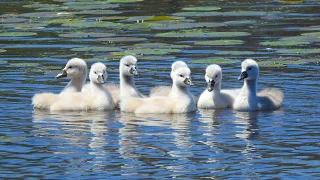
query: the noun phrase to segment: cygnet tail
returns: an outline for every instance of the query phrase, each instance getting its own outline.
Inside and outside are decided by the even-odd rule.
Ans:
[[[103,86],[108,90],[108,91],[111,95],[113,99],[115,107],[119,107],[120,97],[120,89],[119,85],[115,84],[107,84]]]
[[[171,87],[167,86],[155,86],[157,87],[153,87],[150,92],[149,95],[149,97],[162,97],[167,96],[169,95],[171,91]]]
[[[50,109],[51,105],[55,103],[58,99],[58,95],[57,94],[49,93],[37,93],[39,94],[35,94],[32,99],[32,103],[34,107],[34,108],[39,109]]]
[[[270,109],[275,109],[280,108],[283,104],[284,95],[282,91],[278,89],[272,88],[267,88],[269,89],[265,89],[259,92],[258,95],[260,97],[267,97],[272,103],[272,105],[270,105]]]

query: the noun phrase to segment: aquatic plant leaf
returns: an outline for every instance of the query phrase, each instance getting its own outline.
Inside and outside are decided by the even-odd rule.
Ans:
[[[120,51],[124,50],[118,47],[101,46],[89,46],[91,47],[86,47],[72,48],[71,51],[77,51],[92,52],[108,52],[116,51]]]
[[[23,17],[36,18],[55,18],[63,16],[73,16],[73,14],[68,12],[63,12],[65,13],[59,12],[53,12],[50,11],[46,12],[36,12],[28,13],[24,13],[19,16]]]
[[[75,38],[95,38],[108,37],[115,36],[115,34],[109,33],[102,33],[86,32],[73,32],[71,33],[59,34],[60,37]]]
[[[157,26],[152,26],[151,24],[150,28],[156,30],[175,30],[186,29],[201,28],[218,27],[224,26],[224,24],[222,23],[217,23],[211,22],[213,23],[207,22],[195,23],[177,22],[173,23],[171,23],[165,24],[166,23],[160,24],[155,25]]]
[[[284,49],[276,51],[277,53],[288,54],[319,54],[320,52],[320,48],[306,49],[300,49],[296,48],[298,49]]]
[[[81,15],[110,15],[115,14],[119,14],[123,13],[121,11],[109,10],[103,10],[100,9],[96,10],[87,10],[74,13],[74,14]]]
[[[177,18],[170,16],[156,16],[149,18],[144,21],[172,21],[179,20],[179,18]]]
[[[151,48],[166,49],[172,49],[170,48],[177,49],[181,49],[191,47],[188,45],[178,45],[163,43],[142,43],[138,44],[133,45],[138,48]]]
[[[180,12],[172,14],[175,16],[192,17],[202,17],[219,16],[226,16],[226,17],[230,16],[234,17],[239,16],[239,17],[244,16],[242,17],[248,16],[252,17],[253,16],[258,16],[274,15],[281,14],[281,12],[275,11],[271,12],[257,11],[240,11],[222,12],[217,12],[211,11],[209,12]]]
[[[2,49],[0,49],[0,53],[6,52],[8,50]]]
[[[226,24],[228,26],[244,25],[256,24],[258,22],[253,20],[248,20],[244,19],[246,20],[232,21],[227,21],[223,23]]]
[[[73,20],[62,24],[62,26],[74,27],[81,28],[99,28],[99,27],[103,28],[107,28],[116,27],[120,25],[121,24],[117,23],[103,21],[97,22],[99,21],[94,21],[78,20]]]
[[[236,45],[243,44],[243,41],[241,40],[212,40],[210,41],[199,41],[194,44],[199,45],[204,45],[217,46],[221,46]]]
[[[32,36],[37,35],[37,33],[31,32],[0,32],[0,37],[12,37],[27,36]]]
[[[162,55],[156,56],[157,55],[152,55],[150,56],[142,56],[138,59],[148,60],[152,61],[152,60],[156,61],[160,61],[171,60],[177,58],[174,56],[166,56]]]
[[[4,24],[11,23],[21,23],[29,21],[29,20],[25,18],[12,17],[9,17],[5,18],[1,18],[0,23]]]
[[[194,7],[187,7],[182,9],[182,10],[187,11],[214,11],[222,9],[220,7],[212,6],[196,6]]]
[[[251,51],[219,51],[221,52],[217,52],[216,54],[223,55],[250,55],[255,53]]]
[[[16,67],[34,67],[39,65],[39,63],[10,63],[11,66]]]
[[[110,42],[108,43],[119,42],[136,42],[143,41],[147,41],[147,39],[146,38],[142,38],[128,37],[112,37],[108,38],[101,38],[97,39],[97,41]]]
[[[234,37],[247,36],[251,34],[247,32],[214,32],[206,30],[199,30],[195,29],[197,30],[186,30],[170,32],[156,34],[156,36],[161,37]]]
[[[303,45],[310,44],[309,42],[301,41],[264,41],[266,42],[262,42],[259,44],[266,46],[292,46]]]

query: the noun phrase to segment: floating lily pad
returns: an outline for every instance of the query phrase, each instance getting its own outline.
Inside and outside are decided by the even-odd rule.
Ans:
[[[39,63],[11,63],[10,65],[14,67],[34,67],[39,65]]]
[[[242,25],[245,25],[256,24],[257,22],[253,20],[241,20],[237,21],[227,21],[223,23],[230,26]]]
[[[29,19],[21,18],[13,17],[10,17],[6,18],[2,18],[0,21],[2,23],[21,23],[29,21],[27,20]]]
[[[0,35],[0,37],[13,37],[28,36],[32,36],[37,35],[37,33],[31,32],[1,32]]]
[[[175,30],[186,29],[201,28],[218,27],[224,26],[224,24],[222,23],[207,22],[195,23],[177,22],[175,23],[162,24],[158,24],[155,26],[151,25],[150,28],[156,30]]]
[[[48,11],[50,12],[40,12],[26,13],[19,15],[22,17],[37,18],[53,18],[63,16],[72,16],[72,14],[68,13],[63,13],[63,14],[60,12],[56,13],[58,12],[54,12]]]
[[[202,59],[198,59],[189,61],[190,63],[199,64],[231,64],[239,62],[239,60],[228,59],[222,58],[204,58]]]
[[[127,51],[132,53],[136,55],[162,55],[170,53],[174,53],[182,51],[178,49],[153,49],[145,48],[143,49],[137,49],[127,50]]]
[[[55,7],[59,7],[59,5],[53,4],[48,4],[36,3],[32,3],[34,4],[23,5],[23,7],[28,8],[35,8],[33,9],[42,8]]]
[[[110,42],[108,43],[121,42],[134,42],[147,41],[147,39],[146,38],[142,38],[128,37],[111,37],[109,38],[101,38],[97,39],[97,41]]]
[[[123,13],[121,11],[109,10],[104,10],[98,9],[100,10],[88,10],[77,12],[74,14],[81,15],[110,15],[115,14],[119,14]]]
[[[280,0],[280,3],[287,4],[293,4],[302,3],[305,1],[303,0]]]
[[[135,47],[140,48],[152,48],[167,49],[181,49],[191,47],[188,45],[176,45],[164,43],[142,43],[140,44],[135,44]]]
[[[223,55],[250,55],[255,53],[251,51],[219,51],[221,52],[217,52],[216,54]]]
[[[306,33],[300,34],[303,36],[315,36],[319,38],[320,38],[320,32],[309,32],[311,33]]]
[[[111,9],[120,7],[119,5],[113,4],[109,4],[105,2],[101,1],[91,1],[90,4],[80,4],[74,5],[76,4],[71,5],[67,5],[68,9],[73,10],[92,10],[101,9],[99,10],[106,9]],[[83,3],[81,2],[74,2],[77,3]],[[101,3],[99,4],[95,4],[97,3]],[[96,2],[96,3],[92,3],[95,2]]]
[[[175,16],[192,17],[201,17],[218,16],[233,16],[231,17],[240,16],[244,16],[242,17],[248,16],[252,17],[253,16],[259,16],[274,15],[281,14],[281,12],[273,12],[255,11],[240,11],[222,12],[215,12],[211,11],[209,12],[182,12],[172,14]]]
[[[143,56],[138,59],[140,59],[152,61],[152,60],[156,61],[160,61],[171,60],[177,58],[174,56],[166,56],[160,55],[162,56]]]
[[[107,0],[107,2],[116,3],[127,3],[140,2],[144,0],[142,0]]]
[[[118,47],[114,47],[102,46],[89,46],[91,47],[86,47],[72,48],[71,51],[77,51],[92,52],[109,52],[118,51],[122,51],[122,49]]]
[[[8,50],[2,49],[0,49],[0,53],[6,52]]]
[[[270,60],[272,61],[262,61],[258,62],[260,67],[266,67],[275,68],[286,67],[287,65],[291,65],[295,64],[296,65],[301,64],[305,64],[306,62],[302,60],[288,60],[274,61]]]
[[[75,32],[71,33],[59,34],[60,37],[75,38],[95,38],[108,37],[115,36],[115,34],[109,33],[97,33],[91,32],[93,33],[85,32]]]
[[[303,45],[310,44],[309,42],[301,41],[265,41],[267,42],[262,42],[259,44],[266,46],[292,46]]]
[[[312,32],[308,33],[304,33],[300,35],[302,36],[298,36],[286,37],[279,39],[282,41],[297,41],[314,42],[320,42],[320,32]]]
[[[48,24],[48,25],[51,24],[49,25],[56,24],[62,24],[67,23],[72,21],[74,19],[66,18],[55,18],[57,19],[53,19],[46,21]]]
[[[144,21],[172,21],[179,20],[179,18],[177,18],[169,16],[156,16],[149,18]]]
[[[9,61],[0,60],[0,64],[7,64],[8,62]]]
[[[179,31],[162,33],[156,34],[156,36],[161,37],[234,37],[247,36],[251,34],[247,32],[214,32],[206,30],[182,30],[184,31]]]
[[[288,54],[319,54],[320,52],[320,48],[316,48],[312,49],[284,49],[276,51],[277,53]]]
[[[220,7],[210,6],[197,6],[195,7],[187,7],[182,9],[182,10],[189,11],[214,11],[222,9]]]
[[[204,45],[217,46],[221,46],[236,45],[243,44],[243,41],[241,40],[212,40],[210,41],[201,41],[194,43],[197,45]]]
[[[85,20],[73,20],[62,24],[62,26],[76,27],[79,28],[92,28],[96,27],[98,28],[100,27],[105,28],[116,27],[120,25],[119,23],[108,22],[104,21],[99,22],[95,21],[89,22]]]

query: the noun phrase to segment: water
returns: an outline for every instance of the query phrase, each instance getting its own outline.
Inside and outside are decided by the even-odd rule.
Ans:
[[[0,47],[1,73],[0,169],[0,178],[51,179],[99,179],[112,178],[117,179],[168,178],[195,179],[207,177],[221,179],[233,178],[244,179],[298,178],[315,179],[320,178],[320,168],[319,155],[320,149],[319,96],[319,52],[303,53],[282,52],[278,50],[307,49],[317,51],[319,43],[316,35],[308,39],[303,33],[319,33],[319,1],[268,1],[242,1],[237,3],[229,1],[151,1],[97,5],[111,10],[101,15],[99,11],[82,13],[85,10],[98,8],[94,6],[74,5],[57,1],[41,1],[42,5],[35,5],[35,2],[15,1],[1,2]],[[200,59],[209,58],[229,59],[228,63],[220,64],[223,69],[223,88],[232,88],[241,87],[242,83],[235,80],[240,72],[240,62],[246,58],[255,58],[262,64],[258,88],[273,87],[281,89],[285,94],[284,108],[269,112],[237,112],[230,109],[218,110],[200,110],[195,113],[180,115],[135,115],[118,112],[72,112],[56,114],[44,111],[34,111],[31,104],[31,97],[38,92],[59,92],[66,84],[67,80],[55,80],[54,77],[68,59],[78,56],[87,59],[90,66],[94,61],[103,61],[109,68],[109,82],[118,82],[118,60],[124,54],[130,52],[133,48],[138,49],[135,53],[139,59],[138,69],[141,76],[136,78],[137,88],[147,95],[152,86],[161,84],[170,85],[169,74],[171,62],[181,60],[188,62],[192,70],[192,77],[196,86],[191,88],[192,94],[199,95],[206,86],[203,75],[207,63],[197,63]],[[160,37],[155,34],[191,29],[183,27],[188,23],[211,22],[229,24],[231,20],[233,25],[209,27],[211,31],[247,32],[252,35],[229,37]],[[163,29],[148,28],[170,23],[161,21],[139,23],[135,20],[148,19],[142,16],[181,16],[182,8],[192,6],[214,6],[222,8],[216,12],[229,12],[225,14],[192,16],[186,15],[179,23],[178,30],[167,27]],[[83,25],[77,27],[58,24],[48,24],[48,21],[66,19],[56,16],[57,11],[73,13],[70,21],[86,19]],[[278,41],[282,38],[295,38],[309,43],[291,46],[265,46],[259,43],[266,41]],[[239,45],[213,46],[194,44],[203,40],[234,39],[244,41]],[[120,23],[116,26],[83,28],[96,19],[100,19],[104,22]],[[121,48],[120,50],[88,50],[80,51],[72,48],[95,47],[97,46]],[[163,51],[152,51],[151,44],[160,42],[170,45],[184,45],[184,47],[172,47],[156,44],[155,48]],[[13,34],[5,36],[2,32],[29,32],[37,34],[17,36]],[[77,32],[96,33],[77,37],[67,37],[61,34],[73,34]],[[271,67],[272,63],[288,61],[286,66],[282,64],[278,67]],[[97,40],[100,38],[113,38],[110,42]],[[229,51],[246,51],[245,54],[230,53]],[[230,12],[247,11],[239,15]],[[33,15],[26,13],[47,12]]]

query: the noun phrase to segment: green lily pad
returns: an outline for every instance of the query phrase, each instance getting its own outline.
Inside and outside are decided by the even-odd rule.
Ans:
[[[19,15],[22,17],[37,18],[55,18],[63,16],[72,16],[73,14],[65,12],[66,13],[58,12],[53,12],[50,11],[46,12],[40,12],[26,13]]]
[[[284,49],[276,51],[277,53],[288,54],[319,54],[320,52],[320,48],[315,48],[311,49]]]
[[[189,11],[214,11],[222,9],[220,7],[210,6],[197,6],[195,7],[187,7],[182,9],[182,10]]]
[[[198,64],[233,64],[239,62],[239,60],[228,59],[224,58],[205,58],[201,59],[198,59],[189,61],[189,63]]]
[[[22,18],[13,17],[9,17],[7,18],[3,18],[1,19],[1,23],[5,24],[10,23],[23,23],[28,21],[28,19]]]
[[[303,0],[280,0],[280,3],[285,4],[291,4],[302,3],[305,1]]]
[[[12,24],[4,24],[3,27],[12,28],[16,30],[21,30],[26,31],[37,30],[45,28],[47,25],[48,24],[38,23],[16,23]]]
[[[169,16],[156,16],[149,18],[144,21],[175,21],[180,19],[178,18],[177,18]]]
[[[73,20],[74,19],[66,18],[55,18],[57,19],[53,19],[46,21],[48,24],[48,25],[59,24],[59,25],[62,24],[67,23]]]
[[[311,33],[306,33],[300,34],[303,36],[315,36],[319,38],[320,38],[320,32],[309,32]]]
[[[172,14],[175,16],[192,17],[202,17],[219,16],[223,16],[230,17],[228,16],[234,17],[239,16],[239,17],[243,16],[244,17],[249,16],[247,17],[258,16],[275,15],[282,13],[280,12],[273,12],[255,11],[240,11],[222,12],[215,12],[211,11],[209,12],[182,12]]]
[[[107,0],[107,2],[114,3],[127,3],[140,2],[144,0],[142,0]]]
[[[170,53],[174,53],[182,51],[178,49],[153,49],[145,48],[143,49],[137,49],[127,50],[127,52],[130,52],[136,55],[162,55]]]
[[[91,1],[91,4],[86,4],[68,5],[68,9],[73,10],[95,10],[100,9],[100,10],[104,9],[108,9],[117,8],[120,6],[115,4],[111,4],[101,1]],[[74,2],[77,3],[83,3],[81,2]],[[99,3],[101,4],[96,4]],[[93,3],[94,2],[96,3]]]
[[[156,36],[161,37],[234,37],[247,36],[251,34],[247,32],[214,32],[206,30],[184,30],[182,31],[178,31],[162,33],[156,34]]]
[[[0,60],[0,64],[7,64],[8,62],[9,61]]]
[[[282,67],[286,67],[288,65],[294,65],[305,64],[306,62],[302,60],[286,60],[278,61],[274,61],[270,60],[272,61],[262,61],[258,62],[260,67],[278,68]]]
[[[250,55],[255,53],[251,51],[220,51],[222,52],[218,52],[215,54],[224,55]]]
[[[28,36],[32,36],[37,35],[37,33],[31,32],[1,32],[0,35],[0,37],[13,37]]]
[[[10,65],[14,67],[34,67],[39,65],[39,63],[11,63]]]
[[[81,15],[108,15],[119,14],[123,13],[121,11],[109,10],[100,9],[98,10],[88,10],[77,12],[74,14]]]
[[[244,25],[256,24],[257,22],[253,20],[241,20],[237,21],[227,21],[223,23],[227,25],[229,26]]]
[[[311,32],[309,33],[304,33],[300,35],[302,36],[294,36],[288,37],[284,37],[279,40],[284,41],[297,41],[314,42],[320,42],[320,32]]]
[[[174,56],[165,56],[161,55],[161,56],[152,55],[150,56],[141,56],[139,59],[147,60],[152,61],[152,60],[157,61],[162,61],[171,60],[177,58]]]
[[[77,51],[92,52],[110,52],[116,51],[120,51],[124,50],[118,47],[114,47],[102,46],[89,46],[91,47],[86,47],[72,48],[71,51]]]
[[[265,41],[267,42],[262,42],[259,44],[266,46],[292,46],[303,45],[310,44],[309,42],[301,41]]]
[[[0,49],[0,53],[6,52],[8,50],[2,49]]]
[[[23,5],[23,7],[28,8],[34,8],[32,9],[42,8],[55,7],[59,7],[59,5],[53,4],[48,4],[36,3],[32,3],[34,4]]]
[[[179,22],[164,24],[158,24],[155,26],[151,25],[150,28],[156,30],[173,30],[188,29],[201,28],[218,27],[224,26],[224,24],[222,23],[216,23],[212,22],[206,23],[208,22],[194,23],[189,23],[181,22],[177,21]]]
[[[99,22],[95,21],[89,22],[85,20],[73,20],[62,24],[62,26],[76,27],[79,28],[96,28],[94,27],[99,28],[99,27],[103,28],[108,28],[120,26],[120,24],[118,23],[109,22],[103,21]]]
[[[97,39],[97,41],[108,42],[108,43],[121,42],[134,42],[147,41],[147,39],[146,38],[142,38],[128,37],[111,37],[109,38],[101,38]]]
[[[221,46],[236,45],[243,44],[243,41],[241,40],[212,40],[210,41],[201,41],[194,43],[197,45],[204,45],[217,46]]]
[[[134,46],[138,48],[152,48],[152,49],[154,48],[159,49],[157,48],[162,49],[181,49],[191,47],[188,45],[176,45],[164,43],[142,43],[140,44],[135,44]]]
[[[87,32],[75,32],[71,33],[59,34],[59,37],[76,38],[95,38],[108,37],[115,36],[115,34],[109,33],[97,33],[91,32],[93,33]]]

